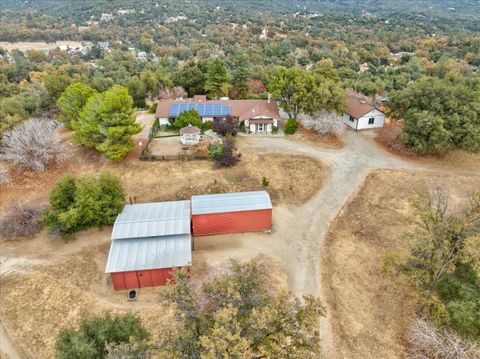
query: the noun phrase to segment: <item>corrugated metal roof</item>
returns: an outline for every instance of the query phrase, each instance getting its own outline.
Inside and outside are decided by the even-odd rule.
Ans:
[[[170,236],[128,239],[114,240],[112,241],[105,271],[107,273],[166,268],[186,266],[191,264],[191,234],[182,234]]]
[[[123,210],[118,216],[114,224],[111,239],[120,239],[139,238],[165,236],[190,233],[190,201],[179,201],[126,205]]]
[[[256,210],[271,209],[272,207],[271,201],[269,195],[266,191],[256,191],[252,192],[244,192],[220,194],[202,195],[192,196],[191,202],[192,208],[192,215],[216,213],[234,212]]]

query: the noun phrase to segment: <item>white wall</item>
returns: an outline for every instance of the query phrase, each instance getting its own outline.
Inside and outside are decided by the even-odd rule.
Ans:
[[[376,128],[380,128],[384,126],[385,119],[385,115],[380,111],[376,109],[358,119],[358,123],[357,130]],[[373,117],[375,122],[371,125],[369,123],[369,119]]]
[[[385,115],[379,110],[375,109],[358,119],[354,119],[354,122],[350,121],[350,115],[346,114],[342,116],[343,123],[350,127],[354,129],[362,130],[365,129],[380,128],[384,126],[385,119]],[[374,119],[374,124],[369,126],[369,120],[372,116]]]
[[[213,122],[213,117],[203,117],[202,119],[202,123],[205,123],[211,121],[209,122]]]
[[[169,122],[168,118],[159,118],[159,124],[162,125],[168,125],[169,123]]]
[[[354,129],[356,129],[357,123],[358,120],[356,119],[355,118],[353,122],[350,121],[350,115],[346,114],[345,113],[342,117],[343,123],[348,126]]]

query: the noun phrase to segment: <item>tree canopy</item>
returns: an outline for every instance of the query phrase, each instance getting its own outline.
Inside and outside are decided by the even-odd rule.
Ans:
[[[469,79],[457,74],[452,74],[442,79],[433,77],[424,77],[400,91],[392,93],[389,103],[390,112],[393,117],[404,121],[403,141],[416,151],[422,153],[443,153],[453,149],[460,149],[473,152],[480,152],[480,79]]]
[[[275,71],[268,87],[273,97],[280,101],[280,105],[290,118],[296,119],[300,113],[312,114],[323,109],[328,111],[341,113],[345,107],[345,93],[343,88],[334,76],[323,71],[307,71],[298,67],[286,68],[281,67]]]
[[[74,128],[73,123],[78,122],[80,114],[83,108],[86,104],[88,99],[97,92],[89,86],[85,84],[81,83],[74,83],[69,85],[61,95],[57,102],[58,107],[61,112],[59,118],[68,128]]]
[[[75,139],[80,143],[88,147],[95,148],[109,158],[115,160],[122,160],[135,146],[131,136],[140,132],[141,128],[135,121],[135,114],[132,107],[133,101],[126,88],[115,84],[112,88],[102,93],[91,96],[80,114],[80,120],[74,124],[75,134]]]
[[[198,358],[250,358],[254,357],[287,358],[305,358],[318,356],[319,350],[319,320],[324,311],[317,299],[307,296],[300,300],[293,297],[287,290],[274,287],[266,265],[256,260],[242,264],[233,260],[224,269],[199,287],[190,281],[186,272],[176,272],[176,284],[163,296],[166,302],[174,305],[178,329],[173,335],[162,335],[163,340],[159,349],[173,358],[191,357]]]

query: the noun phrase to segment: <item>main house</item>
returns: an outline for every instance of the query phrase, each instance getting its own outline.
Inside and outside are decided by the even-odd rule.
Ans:
[[[347,96],[347,105],[346,110],[343,116],[343,122],[348,126],[356,130],[370,129],[375,128],[380,128],[384,126],[385,118],[385,114],[375,106],[368,102],[353,96]]]
[[[194,109],[198,112],[203,122],[212,121],[216,118],[224,118],[228,115],[238,119],[241,125],[244,125],[252,134],[271,134],[274,127],[278,127],[279,120],[281,120],[277,103],[276,101],[268,100],[207,100],[205,96],[198,95],[188,99],[170,100],[165,100],[158,103],[155,117],[159,119],[160,125],[167,125],[173,122],[178,115],[185,111]]]

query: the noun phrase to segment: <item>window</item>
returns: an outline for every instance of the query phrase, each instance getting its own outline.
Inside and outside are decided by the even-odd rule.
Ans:
[[[349,116],[351,117],[349,118],[350,122],[354,122],[355,118],[353,116]]]
[[[368,123],[370,125],[374,124],[374,117],[370,117],[372,118],[369,118]]]

